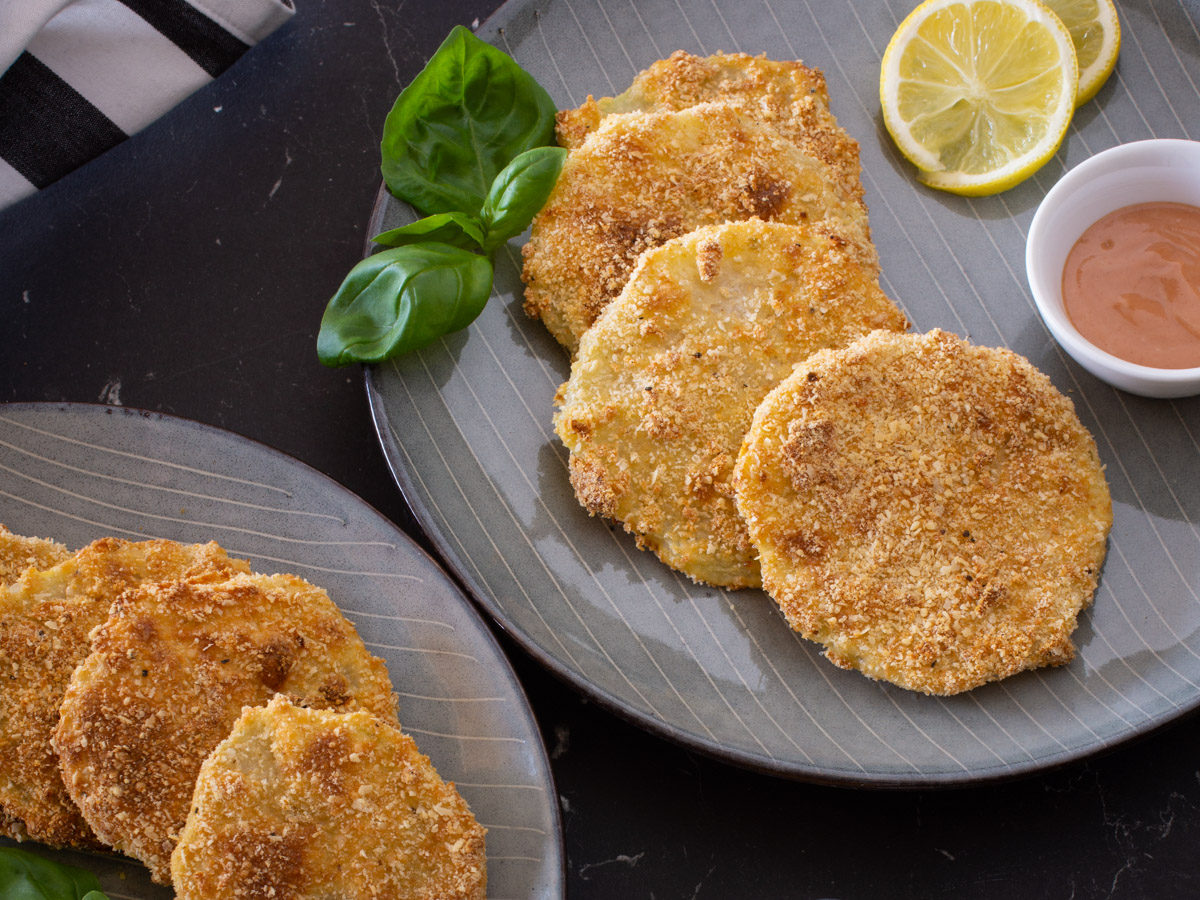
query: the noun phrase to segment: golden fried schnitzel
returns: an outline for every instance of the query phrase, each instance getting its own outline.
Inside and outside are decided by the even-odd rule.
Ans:
[[[799,633],[824,645],[830,661],[912,690],[933,694],[954,694],[1029,668],[1066,663],[1073,657],[1072,630],[1096,588],[1112,518],[1111,502],[1094,441],[1078,420],[1071,402],[1024,359],[1006,350],[977,347],[942,331],[904,335],[878,331],[841,350],[824,350],[813,355],[768,395],[756,413],[735,470],[736,501],[760,554],[764,586]]]
[[[484,900],[486,889],[485,834],[452,783],[443,782],[430,762],[395,724],[362,711],[346,713],[300,708],[279,695],[265,707],[247,709],[201,767],[190,814],[172,858],[172,879],[178,900],[231,900],[274,897],[292,900],[370,900]]]
[[[641,544],[696,580],[729,587],[759,586],[757,555],[736,508],[731,482],[734,462],[759,401],[797,364],[820,348],[842,346],[876,328],[905,329],[906,319],[878,287],[873,254],[818,225],[796,226],[753,220],[703,228],[646,252],[621,293],[582,338],[569,381],[560,388],[555,425],[570,452],[571,480],[580,501],[591,513],[619,519]]]
[[[157,882],[168,883],[171,850],[186,820],[196,778],[203,760],[227,734],[245,706],[263,705],[279,692],[304,705],[341,710],[364,709],[395,723],[395,700],[383,662],[369,653],[354,628],[322,590],[295,576],[240,574],[221,583],[186,581],[142,585],[119,596],[106,621],[93,632],[91,654],[80,663],[67,687],[54,740],[67,790],[98,837],[113,847],[145,862]]]
[[[635,113],[677,111],[703,103],[716,101],[736,106],[777,130],[781,135],[826,164],[849,196],[861,196],[859,145],[840,128],[830,110],[824,74],[797,61],[779,61],[737,53],[699,57],[681,50],[638,73],[629,89],[617,96],[595,100],[591,97],[578,109],[560,111],[556,119],[559,143],[570,150],[581,146],[608,116]]]
[[[70,551],[60,543],[47,539],[17,535],[4,526],[0,524],[0,586],[14,583],[27,568],[43,569],[51,567],[70,556]]]
[[[162,540],[137,543],[111,538],[96,541],[52,568],[27,570],[12,586],[0,587],[0,718],[0,800],[6,833],[19,839],[28,837],[56,846],[95,847],[99,843],[65,791],[51,740],[65,688],[76,666],[90,651],[89,633],[107,618],[111,604],[127,589],[143,583],[184,578],[223,580],[249,567],[244,561],[230,559],[216,544],[184,545]]]
[[[823,223],[863,248],[871,248],[866,210],[859,196],[848,193],[825,165],[751,115],[729,104],[703,103],[680,111],[611,116],[568,157],[550,198],[533,223],[531,237],[524,249],[525,311],[542,319],[554,336],[571,351],[610,300],[620,293],[641,253],[705,225],[755,217],[792,224]]]

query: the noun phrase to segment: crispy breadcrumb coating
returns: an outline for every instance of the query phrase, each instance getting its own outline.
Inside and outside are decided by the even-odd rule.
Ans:
[[[765,398],[744,444],[734,475],[738,506],[760,551],[764,585],[798,633],[823,644],[832,662],[922,693],[949,695],[1032,668],[1069,662],[1075,653],[1070,636],[1096,588],[1112,518],[1111,501],[1093,438],[1080,423],[1070,401],[1024,359],[1006,350],[975,347],[950,334],[902,335],[878,331],[841,350],[820,350]]]
[[[610,115],[674,111],[713,101],[734,105],[765,122],[809,154],[827,164],[850,196],[861,196],[859,146],[839,126],[831,111],[823,73],[798,61],[780,61],[738,53],[699,57],[681,50],[639,72],[629,89],[617,96],[595,100],[590,96],[580,108],[560,111],[556,119],[559,144],[574,150]]]
[[[70,557],[70,552],[64,545],[49,539],[16,535],[0,523],[0,585],[13,584],[27,568],[43,569],[48,568]]]
[[[624,286],[641,253],[702,226],[755,217],[792,224],[822,222],[864,248],[871,248],[866,210],[860,195],[847,191],[826,166],[749,113],[725,103],[703,103],[680,111],[610,116],[569,156],[548,202],[533,222],[531,237],[523,249],[526,312],[542,319],[555,338],[573,353],[581,336]]]
[[[120,596],[106,621],[92,633],[92,650],[75,671],[64,696],[54,740],[67,789],[97,835],[113,847],[143,861],[159,883],[169,883],[171,851],[186,819],[196,778],[204,759],[227,734],[245,706],[263,705],[280,692],[303,705],[344,710],[361,708],[395,722],[395,699],[383,662],[368,652],[354,628],[322,590],[295,576],[240,574],[221,583],[182,582],[143,585]]]
[[[162,540],[137,543],[105,537],[49,569],[29,569],[12,585],[0,588],[0,700],[0,801],[6,833],[18,839],[29,837],[54,846],[97,847],[98,842],[64,788],[51,738],[59,718],[59,707],[72,672],[90,651],[89,633],[107,618],[111,604],[127,589],[143,583],[183,578],[223,580],[249,567],[244,561],[230,559],[216,544],[184,545]]]
[[[701,581],[732,588],[760,585],[757,556],[735,504],[731,481],[734,462],[759,401],[800,362],[820,348],[842,346],[877,328],[905,329],[906,319],[877,286],[873,254],[818,225],[795,226],[755,220],[705,227],[645,253],[621,294],[583,336],[568,382],[560,387],[555,425],[570,452],[571,480],[580,501],[591,513],[615,518],[666,563]]]
[[[346,713],[299,708],[280,695],[264,707],[244,710],[229,736],[215,748],[200,770],[190,813],[171,861],[177,900],[254,900],[271,897],[293,900],[369,900],[483,900],[486,890],[485,829],[478,824],[452,783],[445,783],[411,739],[392,723],[362,711]]]

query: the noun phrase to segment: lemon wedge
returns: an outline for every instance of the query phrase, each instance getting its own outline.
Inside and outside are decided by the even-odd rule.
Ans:
[[[931,187],[977,197],[1002,191],[1024,180],[1053,156],[1065,134],[1075,106],[1079,73],[1071,36],[1062,21],[1038,0],[926,0],[901,23],[883,55],[880,90],[885,125],[903,154],[920,169],[919,179]]]
[[[1112,0],[1043,0],[1048,7],[1062,20],[1071,36],[1076,53],[1079,72],[1077,107],[1091,99],[1099,90],[1114,69],[1120,48],[1120,29],[1117,11]]]

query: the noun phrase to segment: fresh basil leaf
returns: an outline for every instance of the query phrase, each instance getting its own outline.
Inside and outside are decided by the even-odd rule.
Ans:
[[[53,862],[29,851],[8,847],[0,847],[0,900],[109,900],[100,890],[100,884],[95,875],[83,869]]]
[[[365,259],[353,268],[326,308],[317,339],[318,357],[323,364],[333,367],[358,362],[379,362],[395,355],[421,348],[439,337],[467,326],[480,314],[490,295],[493,276],[492,265],[486,257],[442,243],[417,243],[383,251]]]
[[[477,215],[496,175],[510,160],[527,149],[552,143],[556,108],[546,91],[509,56],[457,25],[413,81],[401,92],[386,120],[381,145],[383,178],[393,195],[408,202],[425,215],[455,211]]]
[[[452,212],[436,214],[406,225],[382,233],[371,239],[376,243],[394,247],[423,242],[436,242],[471,250],[481,249],[484,241],[483,227],[479,219],[462,213]]]
[[[483,204],[480,215],[486,234],[484,249],[489,253],[509,239],[522,233],[545,204],[556,183],[568,153],[560,147],[539,147],[521,153],[497,175]]]

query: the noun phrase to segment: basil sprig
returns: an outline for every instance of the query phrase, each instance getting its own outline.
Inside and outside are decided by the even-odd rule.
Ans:
[[[396,247],[425,242],[438,242],[469,250],[481,247],[484,241],[482,224],[477,217],[457,212],[435,214],[413,223],[384,232],[374,237],[372,241],[385,246]]]
[[[543,88],[505,53],[474,36],[467,28],[456,26],[414,80],[401,92],[386,120],[381,144],[383,177],[391,193],[426,214],[453,210],[477,214],[497,173],[522,151],[553,142],[556,106]]]
[[[0,900],[109,900],[100,889],[100,884],[95,875],[83,869],[53,862],[31,852],[11,847],[0,847]]]
[[[557,180],[566,157],[566,150],[558,147],[539,147],[524,152],[511,161],[495,178],[484,201],[480,215],[485,231],[484,250],[489,253],[509,239],[522,233],[546,202]]]
[[[318,358],[327,366],[377,362],[424,346],[445,334],[467,326],[479,315],[490,296],[493,278],[492,255],[498,247],[524,231],[551,194],[565,160],[566,150],[546,145],[553,140],[555,107],[547,92],[508,56],[457,25],[421,72],[398,97],[386,121],[381,146],[383,176],[390,192],[425,214],[425,219],[376,235],[375,242],[392,248],[369,257],[354,267],[326,308],[317,342]]]
[[[380,362],[403,350],[424,346],[440,336],[467,326],[479,315],[490,295],[493,278],[492,265],[487,257],[444,243],[414,243],[374,254],[355,266],[329,304],[317,340],[318,356],[325,365],[338,366],[358,362]]]

